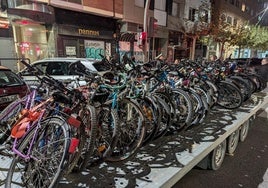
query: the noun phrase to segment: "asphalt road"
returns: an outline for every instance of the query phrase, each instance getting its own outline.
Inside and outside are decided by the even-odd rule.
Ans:
[[[244,142],[240,142],[233,156],[226,155],[223,163],[221,168],[216,171],[210,170],[206,170],[195,168],[193,169],[187,174],[177,183],[172,188],[215,188],[213,187],[222,188],[268,188],[268,113],[268,106],[267,108],[267,112],[263,111],[258,111],[256,118],[252,123],[249,130],[248,136]]]

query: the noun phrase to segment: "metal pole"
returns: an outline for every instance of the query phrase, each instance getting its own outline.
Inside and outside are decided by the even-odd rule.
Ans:
[[[146,2],[144,12],[144,18],[143,31],[147,33],[148,29],[147,31],[148,22],[147,24],[148,20],[148,13],[150,2],[150,0],[146,0]],[[148,60],[147,45],[148,40],[147,39],[147,35],[146,37],[145,44],[143,50],[144,51],[144,55],[143,62],[147,62]]]

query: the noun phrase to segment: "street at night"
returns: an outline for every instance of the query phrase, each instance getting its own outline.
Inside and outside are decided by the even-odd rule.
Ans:
[[[0,0],[0,188],[177,188],[268,188],[268,0],[17,0]]]

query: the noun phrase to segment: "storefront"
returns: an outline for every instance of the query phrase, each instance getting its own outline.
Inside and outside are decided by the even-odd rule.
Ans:
[[[168,52],[168,57],[167,57],[170,61],[174,61],[176,59],[181,59],[188,58],[190,53],[189,44],[190,46],[190,39],[186,37],[185,36],[182,32],[176,31],[169,31],[169,35]]]
[[[86,14],[78,12],[74,12],[67,10],[59,9],[55,9],[55,13],[56,23],[54,30],[56,31],[56,52],[57,56],[62,57],[69,57],[88,58],[94,60],[101,59],[101,55],[108,57],[112,56],[116,51],[116,35],[115,37],[116,29],[116,20],[108,18]]]
[[[22,58],[28,58],[32,61],[30,62],[47,57],[50,52],[48,45],[48,40],[51,35],[50,34],[51,31],[49,29],[54,21],[54,17],[53,8],[43,4],[34,4],[34,6],[30,4],[24,5],[23,4],[19,6],[13,7],[7,9],[8,18],[12,28],[15,50],[17,57]],[[18,65],[18,70],[22,69],[21,65]]]

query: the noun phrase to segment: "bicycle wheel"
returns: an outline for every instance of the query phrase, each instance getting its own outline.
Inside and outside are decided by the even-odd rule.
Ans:
[[[169,130],[172,123],[171,119],[172,119],[171,115],[171,111],[170,107],[166,101],[159,96],[155,95],[153,97],[158,103],[158,104],[160,111],[160,119],[157,132],[156,133],[154,136],[154,140],[155,139],[159,138],[165,135],[168,131]]]
[[[110,156],[106,158],[106,160],[111,161],[119,161],[124,160],[128,158],[136,152],[138,148],[140,148],[143,142],[144,137],[146,133],[145,120],[142,111],[139,107],[134,100],[123,98],[118,101],[118,109],[119,123],[120,129],[118,132],[117,138],[116,142],[113,143],[113,149]]]
[[[75,145],[74,146],[74,148],[69,151],[68,158],[68,163],[67,167],[65,171],[65,174],[68,174],[74,171],[76,171],[74,172],[80,171],[80,165],[78,165],[78,162],[80,158],[84,147],[85,147],[86,139],[85,125],[83,121],[80,117],[77,117],[78,120],[81,120],[81,123],[79,127],[78,128],[71,126],[70,129],[71,142],[70,145]],[[72,143],[73,141],[73,144]]]
[[[97,127],[97,116],[95,107],[91,106],[92,105],[87,105],[86,109],[83,110],[79,115],[84,125],[85,139],[86,137],[85,143],[83,148],[79,148],[80,152],[80,156],[79,156],[76,164],[74,169],[76,170],[74,171],[82,171],[88,164],[93,154],[93,153],[95,146],[96,135]]]
[[[160,124],[160,120],[161,116],[159,107],[157,105],[153,99],[147,96],[146,97],[139,99],[135,99],[138,101],[140,108],[141,108],[144,115],[145,120],[146,132],[145,136],[143,140],[143,143],[146,144],[152,140],[155,134],[158,129],[158,127]]]
[[[245,81],[247,80],[245,80],[239,76],[231,76],[228,78],[234,81],[234,85],[235,83],[239,89],[240,87],[240,90],[243,96],[243,101],[245,101],[250,98],[252,93],[251,94],[251,89],[249,84]]]
[[[24,108],[26,97],[25,97],[21,99],[18,99],[9,104],[4,110],[0,112],[0,144],[3,145],[5,145],[4,144],[10,135],[11,127],[13,124],[16,121],[20,114],[20,111]],[[2,153],[2,147],[0,150]]]
[[[109,158],[114,146],[117,141],[117,136],[119,129],[119,118],[117,113],[115,109],[110,109],[110,105],[106,105],[104,104],[98,107],[97,106],[96,123],[96,130],[93,136],[94,136],[93,148],[93,152],[91,154],[87,152],[85,152],[85,165],[86,163],[88,168],[89,167],[93,164],[99,160],[101,160]]]
[[[205,83],[208,85],[210,89],[208,90],[211,96],[212,102],[211,106],[209,107],[212,108],[218,103],[217,102],[219,96],[217,95],[219,95],[217,85],[216,87],[215,83],[211,82],[210,80],[206,80]]]
[[[206,117],[209,110],[208,104],[208,100],[210,100],[206,97],[208,97],[207,93],[203,89],[199,87],[194,87],[196,88],[191,88],[192,92],[197,94],[197,98],[200,98],[198,99],[199,103],[198,118],[196,123],[193,124],[198,124],[202,123],[205,119],[205,117]]]
[[[210,108],[213,104],[212,97],[210,93],[207,88],[205,88],[201,86],[194,86],[194,90],[198,92],[198,93],[201,97],[202,101],[204,101],[204,106],[205,104],[206,108],[207,111],[211,109]]]
[[[193,104],[189,95],[187,92],[180,88],[177,88],[172,90],[172,96],[171,94],[172,99],[176,105],[176,109],[175,113],[177,121],[176,121],[174,126],[178,129],[182,129],[191,125],[193,117]]]
[[[257,91],[257,85],[253,79],[248,75],[243,73],[239,73],[238,76],[239,76],[245,80],[248,84],[250,87],[251,93],[253,93]]]
[[[192,102],[193,106],[193,114],[192,118],[191,125],[196,125],[200,123],[203,118],[204,118],[206,114],[204,104],[203,106],[203,102],[201,98],[201,97],[194,89],[190,88],[191,89],[185,90],[188,92]],[[190,126],[186,127],[187,128]]]
[[[62,118],[56,117],[49,117],[41,122],[41,127],[36,131],[36,127],[30,130],[22,139],[17,149],[25,155],[29,156],[29,159],[26,159],[18,155],[14,156],[9,169],[7,177],[5,186],[6,188],[21,187],[28,187],[32,188],[41,187],[47,187],[51,188],[56,186],[61,176],[66,163],[66,156],[68,152],[70,139],[69,134],[69,129],[67,123]]]
[[[215,84],[218,86],[219,95],[217,103],[218,105],[227,109],[234,109],[240,107],[243,101],[243,98],[242,93],[241,93],[239,88],[238,88],[233,84],[229,82],[225,81],[221,81]]]

